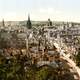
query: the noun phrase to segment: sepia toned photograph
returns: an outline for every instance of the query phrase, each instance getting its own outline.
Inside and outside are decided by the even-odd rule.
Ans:
[[[80,80],[80,0],[0,0],[0,80]]]

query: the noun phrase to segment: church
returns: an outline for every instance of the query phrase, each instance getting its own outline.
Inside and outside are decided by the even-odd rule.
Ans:
[[[30,19],[30,15],[28,15],[27,26],[28,29],[31,29],[32,27],[31,20]]]

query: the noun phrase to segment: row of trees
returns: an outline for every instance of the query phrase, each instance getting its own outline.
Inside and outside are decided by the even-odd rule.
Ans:
[[[12,36],[11,39],[8,35],[8,38],[3,37],[3,39],[0,35],[0,49],[7,48],[12,48],[10,47],[17,48],[24,48],[26,46],[25,41],[24,39],[21,39],[16,36],[18,35],[14,33],[10,35]],[[6,34],[6,33],[5,32],[5,34]]]

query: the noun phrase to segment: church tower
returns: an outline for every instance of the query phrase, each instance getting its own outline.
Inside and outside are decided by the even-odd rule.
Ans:
[[[5,26],[4,19],[2,21],[2,26],[4,27]]]
[[[52,26],[52,22],[49,18],[48,21],[48,26]]]
[[[30,19],[30,15],[28,14],[27,26],[28,29],[31,29],[32,27],[32,25]]]

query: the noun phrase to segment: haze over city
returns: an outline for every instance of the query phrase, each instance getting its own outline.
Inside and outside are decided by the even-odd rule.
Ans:
[[[38,21],[44,20],[48,20],[46,19],[50,18],[55,21],[67,21],[80,22],[80,4],[79,6],[80,0],[0,0],[0,22],[3,18],[7,21],[11,21],[22,20],[26,20],[27,18],[27,14],[30,13],[31,19],[32,20],[40,20]]]

